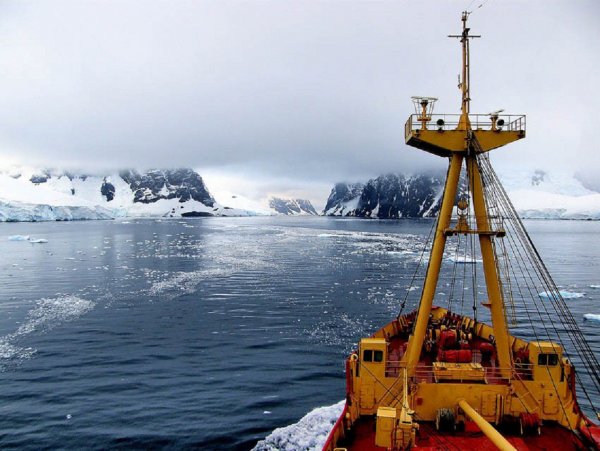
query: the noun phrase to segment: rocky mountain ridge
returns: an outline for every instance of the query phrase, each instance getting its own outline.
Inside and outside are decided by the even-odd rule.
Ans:
[[[334,216],[349,216],[385,219],[431,217],[436,216],[439,210],[445,177],[445,172],[412,175],[396,174],[383,175],[363,183],[336,183],[332,189],[322,214]],[[600,185],[595,185],[588,179],[583,179],[579,175],[556,171],[534,170],[523,169],[518,171],[500,172],[499,177],[520,216],[525,219],[600,219]],[[458,192],[466,190],[464,182]]]
[[[336,184],[329,195],[323,214],[330,216],[349,216],[386,219],[432,217],[438,214],[445,174],[437,173],[416,175],[392,174],[383,175],[370,180],[366,184],[358,183],[346,184],[340,183]]]

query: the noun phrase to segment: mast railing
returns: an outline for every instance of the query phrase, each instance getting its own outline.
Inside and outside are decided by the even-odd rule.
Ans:
[[[526,128],[526,115],[509,115],[499,114],[493,118],[488,114],[470,114],[469,119],[473,130],[495,130],[499,132],[504,130],[509,131],[520,131],[525,132]],[[457,114],[434,114],[426,124],[427,129],[435,131],[435,130],[442,131],[456,130],[459,124],[461,115]],[[405,124],[405,137],[408,137],[412,131],[423,129],[423,121],[419,121],[420,115],[416,114],[411,114]]]

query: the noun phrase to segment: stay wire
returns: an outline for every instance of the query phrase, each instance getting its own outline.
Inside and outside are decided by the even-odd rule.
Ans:
[[[494,195],[497,193],[493,193],[495,187],[497,190],[499,185],[495,183],[489,183],[489,179],[486,184],[488,189],[491,193],[490,194]],[[560,396],[558,396],[563,413],[565,416],[565,418],[568,418],[566,411],[566,408]],[[556,393],[558,394],[558,388],[553,378],[549,377]],[[539,337],[535,328],[536,327],[532,327],[535,336],[537,341],[539,342]],[[536,307],[536,310],[538,310],[538,315],[541,316],[538,308],[537,307],[537,303],[533,302]],[[529,272],[528,267],[524,265],[519,267],[521,268],[521,271],[523,267],[527,268],[528,274]],[[549,335],[546,327],[545,326],[544,322],[542,322],[546,331],[547,335]],[[547,366],[547,370],[550,376],[550,368]],[[523,254],[517,253],[516,255],[522,257]],[[533,326],[533,323],[530,317],[530,322]],[[509,239],[512,239],[511,235],[509,235]],[[535,298],[532,293],[532,298],[535,299]],[[525,313],[529,316],[528,312]],[[511,210],[507,210],[508,213]],[[529,288],[529,289],[531,293],[531,288]],[[488,167],[491,169],[491,166]]]
[[[598,364],[596,358],[584,337],[578,325],[556,286],[535,247],[514,209],[511,203],[510,206],[514,212],[518,226],[516,228],[522,239],[524,247],[528,249],[527,255],[533,256],[533,264],[538,268],[538,272],[541,284],[546,288],[546,295],[552,300],[551,304],[558,315],[562,317],[571,328],[567,328],[566,331],[570,338],[579,345],[575,349],[582,359],[583,364],[590,367],[591,372],[595,374],[597,378],[596,382],[600,381],[600,377],[598,377]],[[545,309],[547,303],[543,303]],[[508,197],[505,193],[507,199],[510,204]],[[587,357],[583,358],[582,353]],[[600,388],[600,383],[596,385]]]
[[[544,318],[549,318],[550,314],[543,302],[542,305],[544,308],[546,314],[544,317],[538,307],[538,303],[534,301],[534,306],[537,312],[539,319],[539,324],[542,324],[547,337],[551,338]],[[590,405],[592,405],[589,393],[585,389],[585,385],[576,371],[575,376],[579,383],[578,386],[582,388],[584,394]],[[559,338],[559,342],[564,349],[564,344],[561,343],[560,336],[561,336],[553,322],[551,322],[554,330],[554,336]],[[546,367],[555,392],[558,394],[558,388],[554,380],[550,374],[550,368]],[[561,397],[559,396],[561,408],[566,419],[567,416],[566,408]],[[531,328],[538,342],[540,338],[535,327]],[[529,265],[524,264],[518,267],[521,268],[526,268],[529,276],[531,277],[531,274],[529,270]],[[526,255],[531,255],[526,252],[523,253],[516,250],[515,255],[519,256]],[[528,285],[530,293],[532,299],[538,299],[535,293],[531,293],[531,287]],[[518,236],[518,243],[523,249],[524,245],[520,236]],[[534,325],[528,310],[525,311],[530,320],[530,325]],[[513,242],[512,234],[508,236]],[[539,274],[535,273],[538,275],[538,281],[539,279]],[[534,281],[534,289],[536,285]]]
[[[536,274],[541,287],[546,289],[548,293],[552,293],[553,297],[555,297],[558,290],[553,283],[546,268],[546,273],[545,275],[540,263],[541,257],[532,258],[532,254],[528,248],[532,245],[530,238],[526,232],[519,218],[501,184],[500,183],[498,191],[504,191],[500,197],[503,197],[506,205],[507,212],[507,216],[512,216],[515,227],[515,231],[521,247],[525,252],[521,253],[513,249],[513,251],[517,257],[521,257],[530,279],[535,289],[537,286],[529,271],[528,267],[522,258],[523,254],[527,256],[530,261],[531,266],[537,269]],[[592,382],[596,382],[590,373],[595,373],[593,366],[586,364],[586,358],[581,354],[580,350],[585,350],[586,347],[589,347],[581,335],[581,333],[569,333],[569,329],[566,328],[567,333],[572,342],[575,346],[575,350],[579,356],[586,371],[592,379]],[[583,382],[582,382],[579,374],[575,371],[575,376],[580,382],[579,386],[582,390],[588,401],[594,410],[593,404]],[[550,336],[549,332],[543,320],[543,316],[538,307],[538,303],[534,301],[534,306],[540,319],[538,324],[542,324],[546,335]],[[486,170],[487,173],[496,179],[498,179],[488,162]],[[561,334],[560,334],[555,324],[551,321],[552,326],[559,343]],[[556,313],[560,316],[564,316],[560,305],[558,311],[556,304],[552,303]],[[550,313],[545,302],[541,302],[542,305],[547,317],[550,317]],[[540,296],[532,292],[530,287],[528,286],[532,299],[536,299]],[[525,305],[525,311],[529,318],[533,327],[534,325],[529,314],[529,309]],[[516,245],[512,239],[512,235],[509,235],[510,243],[516,246]],[[578,328],[577,324],[574,324],[575,330],[571,331],[572,332],[576,332]],[[532,328],[537,337],[537,331],[535,327]],[[568,349],[564,349],[567,356],[569,353]],[[569,318],[563,318],[570,324]],[[594,383],[599,393],[598,387],[596,383]],[[554,285],[554,290],[551,285]],[[522,274],[524,274],[521,267]]]
[[[437,221],[432,221],[432,225],[430,228],[429,233],[422,247],[422,250],[418,262],[403,300],[401,306],[398,316],[402,315],[404,309],[410,292],[413,287],[418,273],[423,263],[424,256],[427,250],[428,244],[431,240],[432,233],[437,227]]]

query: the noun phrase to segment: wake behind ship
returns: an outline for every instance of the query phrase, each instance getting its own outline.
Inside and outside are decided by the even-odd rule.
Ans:
[[[427,267],[417,310],[403,314],[406,298],[398,317],[367,338],[361,338],[358,349],[346,360],[346,404],[325,445],[323,450],[486,449],[600,449],[600,428],[587,417],[576,396],[583,394],[587,411],[599,411],[592,401],[600,398],[600,369],[596,358],[526,231],[489,161],[489,151],[524,138],[526,133],[525,115],[507,115],[501,110],[486,115],[470,113],[470,41],[481,36],[471,35],[467,23],[469,13],[462,14],[462,34],[449,36],[460,40],[462,51],[462,72],[459,82],[462,97],[460,115],[433,115],[434,97],[413,97],[417,113],[410,116],[405,126],[406,144],[450,160],[440,212],[432,234],[432,243],[428,258],[423,253],[420,264]],[[448,252],[454,253],[448,297],[442,297],[438,287],[443,261]],[[513,330],[528,331],[528,340],[517,337]],[[490,317],[491,325],[477,319],[481,316]],[[485,293],[478,290],[480,280],[485,286]],[[489,310],[482,316],[479,309]]]

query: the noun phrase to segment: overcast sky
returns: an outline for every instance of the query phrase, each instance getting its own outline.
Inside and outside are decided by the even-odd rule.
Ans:
[[[442,159],[404,146],[404,121],[413,111],[410,95],[439,96],[436,112],[458,113],[461,96],[456,86],[460,63],[460,43],[445,36],[460,33],[460,11],[472,9],[471,31],[484,37],[472,43],[472,112],[486,113],[503,107],[507,112],[527,114],[528,139],[495,151],[494,159],[502,168],[518,162],[534,168],[599,171],[598,154],[600,46],[600,4],[599,0],[329,1],[108,1],[17,1],[0,1],[0,162],[69,168],[93,172],[129,167],[195,167],[207,178],[209,189],[247,190],[256,198],[269,194],[300,194],[323,203],[333,182],[364,180],[385,172],[407,172],[446,165]]]

